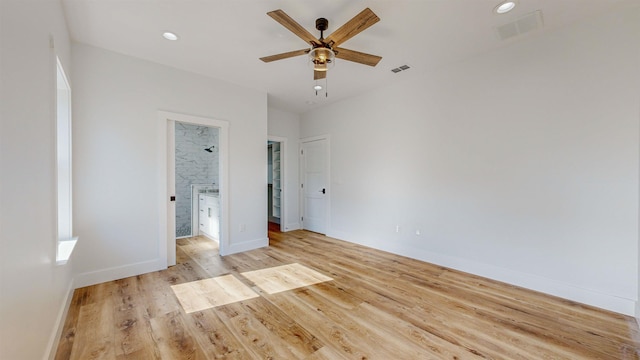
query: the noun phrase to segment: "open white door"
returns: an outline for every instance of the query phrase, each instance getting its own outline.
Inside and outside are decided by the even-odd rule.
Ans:
[[[328,162],[328,142],[327,138],[318,138],[314,139],[303,140],[301,144],[301,162],[302,180],[301,184],[303,207],[302,219],[303,229],[325,234],[327,230],[328,210],[328,175],[329,171]]]

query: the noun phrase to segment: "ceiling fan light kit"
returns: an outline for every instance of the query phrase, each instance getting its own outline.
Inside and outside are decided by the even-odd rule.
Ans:
[[[320,33],[320,38],[317,38],[281,10],[275,10],[267,13],[269,16],[306,42],[311,47],[307,49],[302,49],[260,58],[263,62],[269,62],[307,54],[309,58],[309,64],[313,67],[316,93],[323,88],[317,84],[318,80],[326,79],[326,72],[333,67],[337,58],[374,67],[383,57],[337,47],[342,43],[353,37],[379,21],[379,17],[368,8],[365,9],[339,28],[325,39],[324,32],[328,27],[328,20],[324,18],[317,18],[315,24],[317,29]]]
[[[310,50],[309,55],[309,62],[315,71],[326,71],[331,68],[335,65],[335,53],[329,48],[321,47],[317,47]]]

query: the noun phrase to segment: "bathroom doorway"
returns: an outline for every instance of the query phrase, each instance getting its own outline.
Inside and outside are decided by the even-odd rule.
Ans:
[[[176,238],[190,235],[202,234],[199,221],[201,217],[194,215],[202,209],[211,222],[203,232],[217,233],[219,255],[227,255],[229,245],[228,232],[229,207],[228,200],[228,151],[229,125],[227,121],[162,111],[158,111],[159,121],[159,143],[160,185],[159,189],[160,203],[159,215],[160,219],[160,259],[166,259],[167,266],[176,265]],[[178,185],[182,180],[182,173],[181,156],[181,152],[176,152],[176,132],[180,132],[188,128],[195,131],[195,136],[203,139],[192,139],[186,141],[203,161],[209,163],[210,170],[204,170],[198,164],[196,173],[201,175],[191,180],[187,190]],[[205,175],[206,171],[217,172],[217,176],[209,177]],[[208,195],[209,203],[205,198],[203,204],[200,203],[200,195]],[[189,220],[178,222],[179,212]],[[211,135],[217,131],[217,146]],[[211,197],[217,197],[217,202],[213,203]],[[178,198],[185,200],[178,205]],[[200,140],[207,141],[200,144]]]
[[[185,123],[175,121],[175,175],[176,239],[186,238],[200,235],[217,242],[219,241],[219,135],[219,128],[194,124]]]

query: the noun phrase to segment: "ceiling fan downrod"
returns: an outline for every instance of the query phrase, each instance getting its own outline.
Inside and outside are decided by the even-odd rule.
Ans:
[[[320,18],[316,19],[316,29],[320,31],[321,33],[319,40],[324,43],[324,39],[323,32],[328,29],[328,20],[325,18]]]

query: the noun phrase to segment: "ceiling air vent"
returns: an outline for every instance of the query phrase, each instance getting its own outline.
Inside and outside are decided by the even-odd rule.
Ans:
[[[407,70],[411,67],[407,65],[403,65],[396,68],[390,70],[394,73],[398,73],[402,71]]]
[[[495,27],[496,32],[498,36],[501,40],[506,40],[532,31],[537,30],[543,27],[543,23],[542,14],[540,10],[538,10],[522,17],[512,22],[499,26]]]

